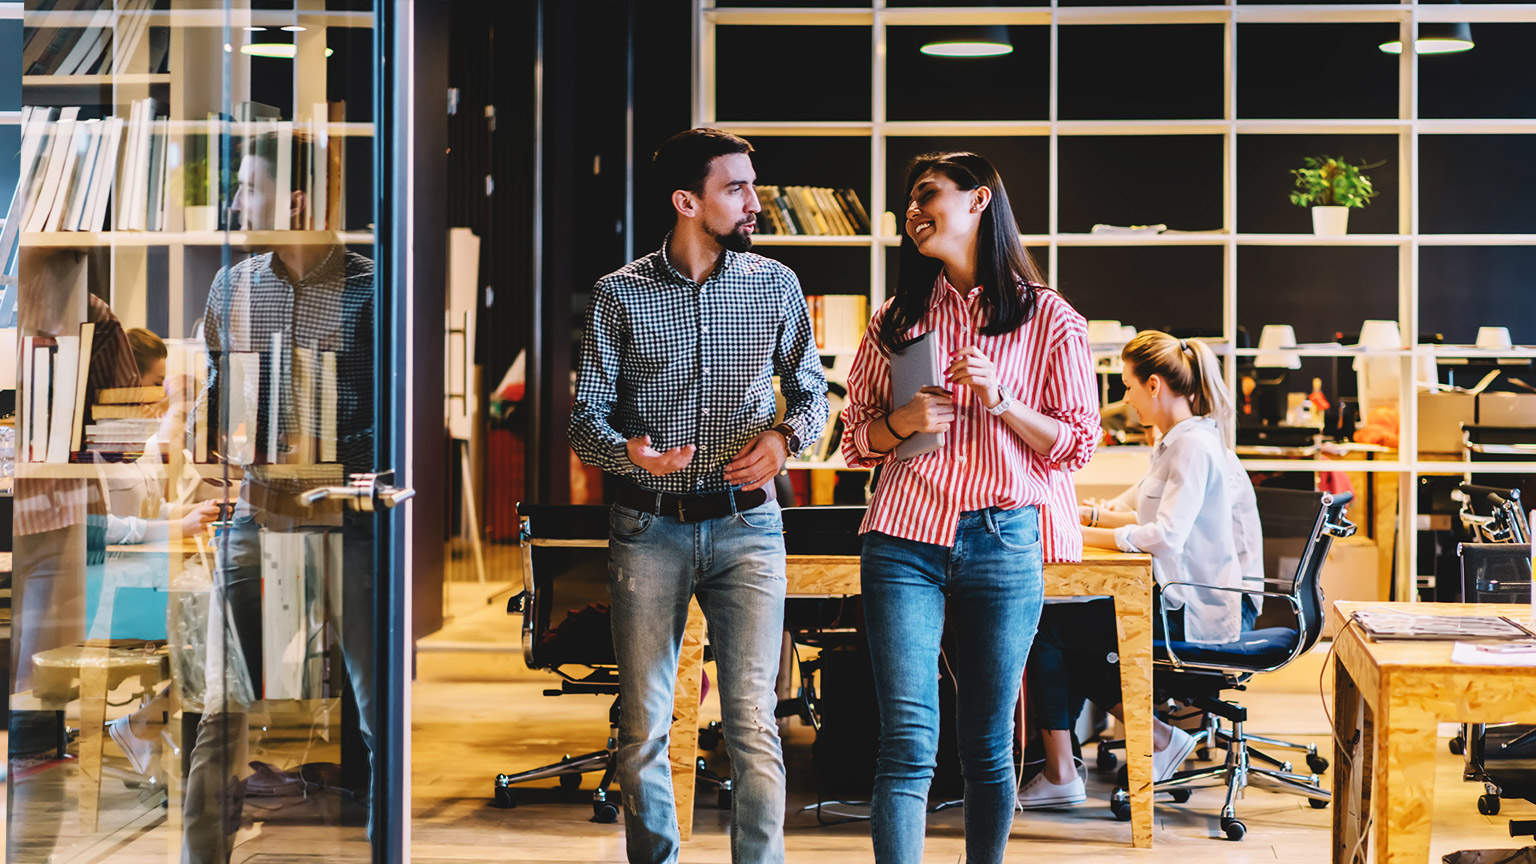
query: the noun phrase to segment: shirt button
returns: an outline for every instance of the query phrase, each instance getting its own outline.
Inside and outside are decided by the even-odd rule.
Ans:
[[[710,367],[703,367],[702,372],[704,374],[709,374],[710,372]]]
[[[702,332],[707,334],[709,331],[709,327],[706,326],[702,328]]]
[[[963,464],[967,461],[967,457],[962,454],[957,457],[957,461],[962,464]]]

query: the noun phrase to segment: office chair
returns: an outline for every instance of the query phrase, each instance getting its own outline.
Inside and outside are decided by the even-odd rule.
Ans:
[[[1526,604],[1531,601],[1532,581],[1531,536],[1518,489],[1499,489],[1463,483],[1452,496],[1463,504],[1458,516],[1467,535],[1478,542],[1460,542],[1456,548],[1461,563],[1462,595],[1465,602]],[[1485,786],[1477,804],[1480,814],[1491,816],[1501,811],[1501,797],[1529,798],[1536,794],[1536,776],[1527,767],[1536,748],[1529,746],[1536,737],[1536,726],[1516,723],[1488,724],[1462,724],[1457,735],[1448,744],[1452,753],[1464,757],[1463,780]]]
[[[1306,797],[1313,808],[1326,808],[1331,796],[1316,776],[1329,766],[1313,744],[1297,744],[1246,734],[1247,711],[1241,704],[1220,695],[1227,690],[1244,690],[1252,676],[1281,669],[1311,649],[1323,631],[1325,609],[1319,574],[1334,538],[1352,536],[1356,527],[1343,516],[1352,495],[1263,488],[1256,490],[1264,531],[1266,560],[1289,560],[1291,552],[1297,552],[1287,591],[1260,591],[1172,582],[1162,589],[1216,590],[1283,601],[1290,607],[1293,624],[1245,631],[1237,642],[1218,645],[1155,639],[1154,690],[1157,699],[1180,703],[1206,715],[1206,726],[1196,734],[1207,746],[1224,748],[1227,756],[1223,765],[1176,772],[1171,778],[1154,784],[1154,791],[1170,793],[1180,804],[1188,799],[1192,787],[1225,786],[1227,791],[1219,825],[1230,840],[1242,840],[1247,828],[1235,813],[1235,801],[1249,784]],[[1259,750],[1254,743],[1305,751],[1311,775],[1292,773],[1289,764]],[[1130,801],[1123,775],[1111,798],[1111,812],[1122,822],[1130,819]],[[1099,763],[1104,765],[1111,742],[1100,744]],[[1272,768],[1254,767],[1253,761],[1268,763]],[[1278,568],[1266,566],[1266,572],[1279,572]]]
[[[609,795],[614,779],[619,722],[622,710],[619,694],[620,669],[616,660],[604,608],[592,605],[566,619],[568,625],[579,620],[577,638],[551,625],[557,590],[562,584],[578,594],[578,585],[585,589],[575,603],[607,602],[608,507],[597,505],[532,505],[518,504],[524,590],[509,599],[508,614],[522,615],[521,637],[525,665],[530,669],[550,671],[560,676],[560,688],[545,689],[544,696],[575,694],[612,695],[609,711],[610,732],[604,748],[520,772],[495,776],[493,805],[507,810],[518,806],[512,785],[558,776],[561,788],[571,792],[580,788],[584,773],[602,772],[592,795],[593,823],[615,823],[619,810]],[[696,762],[697,779],[716,790],[718,807],[729,809],[732,789],[731,781],[709,770],[701,756]],[[558,605],[570,606],[574,599],[567,595]],[[712,723],[710,732],[718,741],[718,728]]]

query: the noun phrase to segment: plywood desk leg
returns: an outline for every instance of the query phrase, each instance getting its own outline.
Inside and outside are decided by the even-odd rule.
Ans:
[[[1359,839],[1364,820],[1369,811],[1372,746],[1368,717],[1369,711],[1354,680],[1341,660],[1334,656],[1334,712],[1333,723],[1334,749],[1332,787],[1333,850],[1332,861],[1336,864],[1354,864],[1365,860],[1365,849]]]
[[[1374,796],[1375,818],[1372,841],[1376,844],[1378,861],[1384,864],[1417,864],[1428,860],[1433,802],[1435,753],[1437,722],[1433,713],[1411,704],[1412,696],[1405,694],[1401,700],[1394,698],[1392,704],[1376,706],[1378,727],[1375,742],[1375,776],[1377,784]]]
[[[671,729],[669,751],[680,840],[686,842],[691,838],[695,787],[699,708],[703,667],[704,616],[696,600],[691,600],[678,665],[678,677],[674,693],[674,718]]]
[[[105,648],[84,648],[82,652],[80,674],[81,719],[78,762],[80,781],[79,815],[82,831],[94,834],[97,830],[102,777],[104,728],[108,690],[107,652]]]
[[[1153,706],[1152,701],[1152,621],[1150,600],[1143,594],[1132,597],[1116,595],[1115,600],[1126,746],[1126,758],[1130,797],[1133,847],[1151,848],[1153,832],[1152,751]]]

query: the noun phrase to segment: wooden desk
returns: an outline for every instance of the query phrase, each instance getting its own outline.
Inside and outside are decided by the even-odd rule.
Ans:
[[[1372,609],[1455,615],[1506,615],[1524,620],[1530,612],[1525,606],[1422,603],[1370,603],[1337,601],[1329,612],[1340,631],[1334,642],[1334,663],[1333,862],[1366,861],[1366,845],[1375,840],[1375,860],[1384,864],[1421,864],[1428,860],[1435,773],[1437,726],[1440,721],[1487,723],[1529,721],[1536,712],[1536,667],[1455,665],[1451,662],[1452,641],[1371,642],[1355,626],[1343,627],[1355,610]],[[1359,841],[1365,819],[1374,811],[1372,837]]]
[[[1111,596],[1115,601],[1125,720],[1133,847],[1148,848],[1152,843],[1152,631],[1153,582],[1150,555],[1086,549],[1083,563],[1055,563],[1044,566],[1044,593],[1053,596]],[[689,840],[692,829],[700,694],[705,623],[697,601],[692,602],[681,650],[671,733],[670,757],[681,839]],[[787,561],[788,596],[822,595],[840,596],[860,593],[859,557],[789,555]]]

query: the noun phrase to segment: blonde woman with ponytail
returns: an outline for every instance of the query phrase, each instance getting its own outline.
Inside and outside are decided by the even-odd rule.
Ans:
[[[1161,587],[1177,582],[1233,588],[1263,577],[1259,520],[1252,486],[1229,445],[1235,416],[1214,351],[1198,339],[1179,339],[1158,331],[1142,331],[1123,348],[1125,399],[1157,435],[1147,474],[1128,491],[1110,502],[1089,502],[1080,509],[1084,545],[1152,554],[1154,578]],[[1100,600],[1046,607],[1028,670],[1045,751],[1044,767],[1020,792],[1020,804],[1027,808],[1053,807],[1084,800],[1083,781],[1074,762],[1070,730],[1085,697],[1119,716],[1120,680],[1115,656],[1116,634],[1112,601]],[[1207,644],[1233,643],[1254,617],[1238,593],[1176,586],[1158,594],[1157,627],[1167,620],[1167,640]],[[1162,781],[1175,773],[1197,745],[1193,736],[1159,721],[1154,728],[1154,781]]]

